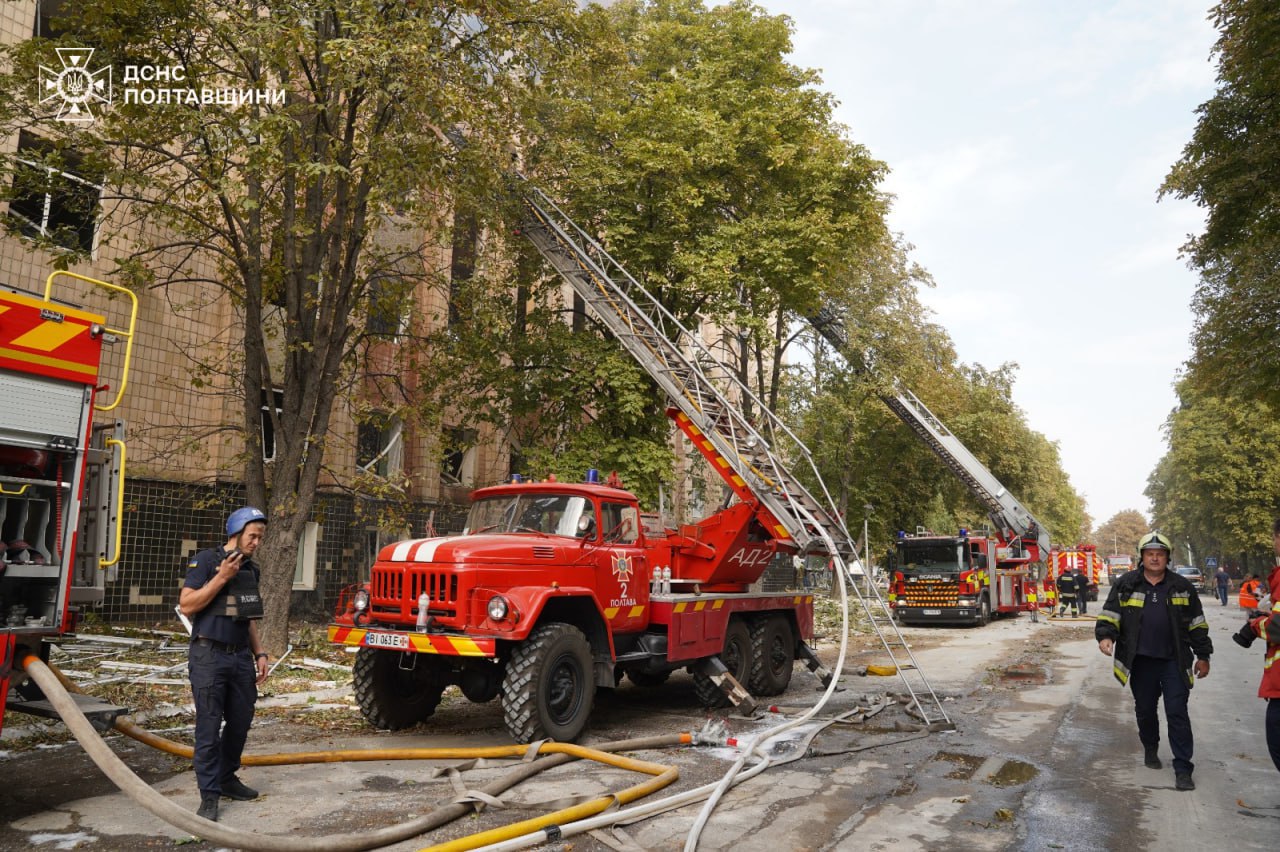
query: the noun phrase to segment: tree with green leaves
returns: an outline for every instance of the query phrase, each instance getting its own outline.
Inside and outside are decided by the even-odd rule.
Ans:
[[[1136,556],[1135,549],[1140,538],[1152,529],[1145,515],[1136,509],[1128,509],[1118,512],[1097,528],[1088,539],[1097,546],[1100,552],[1119,555],[1128,554]]]
[[[1196,130],[1162,185],[1161,194],[1193,199],[1206,211],[1205,231],[1191,237],[1182,250],[1201,277],[1193,302],[1197,319],[1190,377],[1204,392],[1225,393],[1264,401],[1280,408],[1280,350],[1275,340],[1280,318],[1280,136],[1280,6],[1267,0],[1223,0],[1211,12],[1220,35],[1214,49],[1218,64],[1218,87],[1213,97],[1198,108]]]
[[[582,53],[578,61],[548,76],[541,128],[526,152],[529,171],[687,326],[697,328],[704,318],[737,334],[727,344],[739,376],[769,408],[777,405],[784,354],[794,337],[794,315],[816,309],[825,293],[845,286],[847,264],[885,243],[887,198],[878,185],[886,169],[833,120],[834,99],[820,89],[817,73],[790,64],[791,23],[741,0],[709,8],[700,0],[628,0],[587,11],[599,30],[617,33],[615,46]]]
[[[371,312],[401,311],[411,289],[444,282],[435,258],[453,206],[482,209],[504,175],[528,86],[571,36],[574,13],[567,0],[427,4],[340,0],[287,0],[269,5],[204,0],[68,0],[53,39],[35,39],[6,49],[0,61],[0,135],[37,131],[43,142],[34,155],[55,166],[72,157],[101,176],[105,244],[119,257],[119,281],[161,291],[193,283],[234,304],[241,327],[210,332],[224,337],[217,356],[193,352],[192,374],[233,398],[230,421],[203,424],[210,431],[232,429],[241,438],[248,502],[265,508],[271,520],[263,547],[266,642],[271,651],[283,652],[297,541],[313,510],[335,407],[356,375]],[[29,85],[56,45],[94,45],[94,61],[110,64],[123,89],[90,128],[57,121]],[[270,412],[275,458],[264,463],[259,417],[275,388],[282,391]],[[0,164],[15,192],[40,173],[9,155]]]
[[[1181,542],[1188,542],[1197,556],[1218,554],[1243,566],[1262,567],[1272,563],[1272,523],[1280,514],[1280,426],[1273,410],[1265,403],[1196,392],[1194,383],[1187,381],[1179,384],[1180,406],[1171,414],[1166,426],[1169,449],[1150,477],[1146,492],[1153,502],[1154,525]]]

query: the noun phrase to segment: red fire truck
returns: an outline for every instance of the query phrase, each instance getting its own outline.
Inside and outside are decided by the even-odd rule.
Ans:
[[[371,582],[345,601],[329,633],[332,642],[359,646],[354,673],[356,697],[366,718],[377,727],[396,730],[429,718],[447,685],[458,684],[467,699],[482,702],[502,696],[505,723],[512,737],[524,742],[548,735],[562,741],[576,738],[586,723],[597,686],[614,687],[623,673],[640,685],[660,685],[675,668],[691,667],[698,696],[710,706],[725,703],[721,688],[701,664],[718,655],[737,681],[757,695],[776,695],[788,687],[798,644],[813,636],[812,595],[751,593],[750,588],[777,554],[794,549],[766,531],[777,524],[756,502],[742,502],[681,529],[653,529],[643,522],[637,499],[628,491],[591,480],[584,482],[518,482],[476,490],[463,535],[406,541],[384,547],[373,566]]]
[[[80,606],[100,602],[120,556],[120,516],[125,458],[123,422],[100,416],[115,409],[124,393],[137,315],[137,299],[124,288],[65,272],[56,272],[48,278],[43,296],[0,290],[0,417],[0,616],[0,698],[6,708],[46,716],[56,715],[37,687],[20,674],[20,662],[30,654],[48,660],[49,639],[75,630]],[[53,297],[54,284],[88,283],[126,297],[129,322],[122,328],[109,327],[105,318]],[[101,374],[103,346],[123,341],[125,349],[116,389],[108,387]],[[76,696],[91,721],[105,729],[123,709]]]
[[[1056,586],[1056,580],[1064,574],[1072,574],[1078,569],[1083,572],[1088,582],[1087,601],[1097,601],[1099,597],[1099,586],[1103,573],[1103,561],[1096,551],[1096,546],[1087,544],[1078,544],[1071,547],[1055,548],[1051,551],[1050,562],[1050,574],[1047,582]]]
[[[895,548],[895,559],[889,595],[896,615],[903,623],[954,622],[984,625],[993,617],[1027,611],[1036,606],[1036,543],[1034,539],[1015,539],[1011,546],[984,532],[972,532],[961,529],[958,535],[938,535],[919,529],[915,535],[900,533]]]

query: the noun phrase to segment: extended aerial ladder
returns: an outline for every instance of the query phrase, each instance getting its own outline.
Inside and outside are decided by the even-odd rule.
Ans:
[[[1038,552],[1030,555],[1035,562],[1044,560],[1050,551],[1049,532],[1031,513],[914,394],[894,379],[892,392],[880,393],[881,400],[937,454],[984,506],[1001,539],[1021,550],[1027,540],[1035,540]],[[842,322],[832,309],[823,308],[808,321],[845,359],[850,358],[847,336]],[[854,365],[860,369],[866,369],[855,361]]]
[[[521,231],[675,404],[675,422],[717,467],[720,475],[742,500],[755,499],[776,522],[771,532],[777,539],[791,543],[801,552],[829,555],[850,578],[862,574],[855,540],[850,536],[805,444],[740,381],[732,369],[720,360],[698,334],[684,325],[616,261],[607,251],[537,188],[525,187],[523,199],[529,214]],[[851,583],[886,652],[892,659],[915,706],[927,724],[951,724],[941,702],[891,618],[874,584]],[[791,471],[803,464],[821,495],[812,494]],[[751,405],[751,417],[742,408]]]

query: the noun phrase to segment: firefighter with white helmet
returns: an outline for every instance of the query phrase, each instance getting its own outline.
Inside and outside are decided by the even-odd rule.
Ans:
[[[199,552],[191,559],[179,601],[180,611],[192,620],[192,636],[189,651],[189,670],[196,715],[193,764],[202,800],[197,815],[217,821],[220,796],[243,801],[257,798],[259,794],[235,776],[254,714],[258,686],[267,678],[267,659],[255,622],[264,616],[259,590],[260,570],[252,559],[266,531],[266,515],[258,508],[246,507],[233,511],[226,521],[226,544]]]
[[[1139,737],[1144,749],[1144,764],[1151,769],[1163,768],[1158,753],[1160,730],[1157,705],[1163,699],[1177,790],[1194,790],[1193,736],[1187,703],[1194,680],[1208,676],[1213,647],[1199,597],[1192,582],[1167,568],[1173,548],[1169,538],[1156,530],[1142,537],[1138,543],[1139,567],[1124,574],[1113,585],[1094,629],[1101,653],[1112,656],[1115,678],[1132,689]]]

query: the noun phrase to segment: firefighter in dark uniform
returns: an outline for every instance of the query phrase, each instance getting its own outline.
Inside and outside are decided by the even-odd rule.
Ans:
[[[1076,597],[1080,615],[1087,615],[1088,609],[1089,582],[1088,578],[1081,567],[1076,567],[1072,574],[1075,583],[1076,591]]]
[[[1113,669],[1116,679],[1132,688],[1139,739],[1144,749],[1144,765],[1155,770],[1163,767],[1157,751],[1161,737],[1157,703],[1163,702],[1177,790],[1194,791],[1193,734],[1187,704],[1194,681],[1208,676],[1213,646],[1200,600],[1192,582],[1167,568],[1173,548],[1169,539],[1159,532],[1148,533],[1139,542],[1140,565],[1114,582],[1094,628],[1101,653],[1113,657]]]
[[[1071,617],[1077,616],[1077,602],[1078,592],[1076,579],[1069,571],[1065,571],[1057,578],[1057,589],[1059,606],[1058,615],[1065,616],[1069,608]]]
[[[217,821],[219,797],[250,801],[260,795],[235,776],[256,708],[257,688],[267,677],[268,661],[255,624],[264,615],[259,589],[260,570],[251,559],[265,535],[266,519],[262,510],[246,507],[232,512],[226,523],[227,542],[221,547],[198,552],[190,561],[179,601],[180,611],[192,620],[192,637],[189,650],[189,671],[196,716],[193,764],[201,796],[198,816]]]

